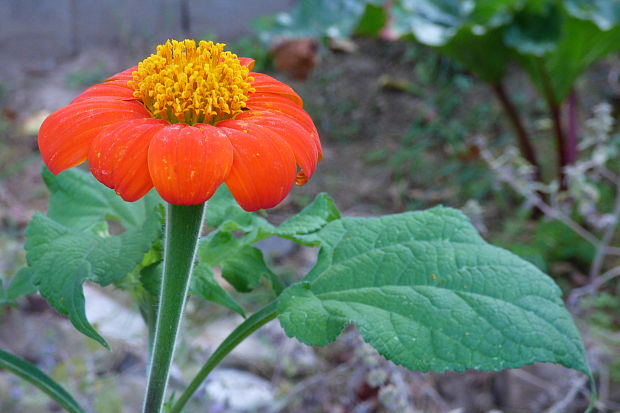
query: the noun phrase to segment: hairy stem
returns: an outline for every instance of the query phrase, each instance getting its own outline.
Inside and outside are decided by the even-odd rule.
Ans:
[[[180,413],[195,392],[208,375],[219,363],[226,356],[239,344],[250,335],[268,322],[274,319],[277,315],[277,301],[274,301],[251,316],[241,324],[226,338],[209,358],[171,409],[168,413]]]
[[[160,413],[165,395],[177,337],[188,290],[198,240],[202,224],[204,209],[204,205],[173,205],[169,204],[167,208],[166,228],[164,254],[164,265],[157,317],[154,335],[153,347],[148,369],[147,389],[142,413]]]

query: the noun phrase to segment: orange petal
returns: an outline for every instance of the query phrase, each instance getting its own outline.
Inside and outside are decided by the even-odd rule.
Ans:
[[[139,103],[135,101],[113,100],[101,100],[93,99],[68,105],[51,114],[43,123],[40,129],[38,137],[38,144],[43,160],[53,174],[57,174],[86,160],[92,140],[104,127],[125,120],[150,117],[149,112]]]
[[[242,66],[246,66],[248,67],[250,71],[254,68],[255,62],[255,60],[251,58],[245,57],[240,57],[238,58]]]
[[[154,135],[148,153],[148,167],[155,187],[163,199],[172,204],[194,205],[203,203],[211,197],[215,191],[228,175],[233,161],[233,149],[228,139],[216,127],[209,125],[190,126],[183,124],[174,124],[163,129]]]
[[[217,125],[227,127],[239,130],[248,130],[252,134],[255,127],[267,129],[270,133],[278,135],[287,142],[293,151],[297,163],[304,172],[304,178],[297,184],[305,184],[313,174],[316,168],[319,154],[314,139],[311,134],[298,123],[292,119],[279,113],[271,112],[246,111],[238,116],[233,120],[221,122]]]
[[[137,71],[138,66],[133,66],[108,78],[107,81],[117,80],[121,80],[128,81],[133,79],[132,75],[133,71]]]
[[[246,133],[241,130],[223,127],[217,127],[226,133],[234,149],[234,157],[232,167],[226,183],[232,194],[242,208],[248,211],[254,211],[265,208],[272,208],[282,201],[290,191],[295,180],[296,174],[295,157],[289,145],[278,136],[268,133],[260,128],[256,128],[250,133]]]
[[[90,99],[103,99],[114,100],[133,99],[133,90],[127,86],[122,86],[114,82],[106,82],[89,87],[71,102],[75,103]]]
[[[273,94],[266,94],[262,95],[252,95],[247,102],[247,107],[252,110],[282,114],[296,121],[308,131],[313,138],[319,152],[319,160],[322,156],[322,149],[317,130],[312,120],[305,110],[294,104],[284,97]]]
[[[303,101],[295,91],[289,86],[279,81],[272,77],[265,74],[254,72],[250,72],[248,75],[254,77],[254,81],[252,82],[252,86],[257,94],[270,93],[281,95],[285,97],[297,105],[303,108]]]
[[[136,201],[146,194],[153,186],[148,167],[147,155],[152,136],[158,131],[168,125],[166,121],[150,118],[135,119],[117,123],[104,128],[93,140],[90,149],[88,158],[91,171],[100,182],[113,189],[126,201]]]

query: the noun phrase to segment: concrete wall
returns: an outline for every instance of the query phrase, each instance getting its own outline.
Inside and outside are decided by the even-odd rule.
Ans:
[[[104,47],[116,46],[141,50],[146,44],[151,46],[168,38],[199,37],[213,33],[219,41],[228,42],[250,32],[249,23],[258,16],[288,10],[296,0],[0,0],[0,64],[7,58],[23,58],[32,63],[38,61],[43,65],[47,62],[76,54],[85,49],[93,46]]]

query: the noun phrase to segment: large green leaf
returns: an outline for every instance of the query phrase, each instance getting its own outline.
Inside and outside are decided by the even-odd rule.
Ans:
[[[70,169],[54,176],[48,169],[44,168],[42,172],[43,180],[51,193],[48,210],[48,216],[55,221],[73,229],[82,230],[96,228],[108,219],[119,221],[125,229],[140,228],[146,217],[161,200],[154,191],[136,202],[131,203],[123,201],[114,191],[101,184],[91,175],[76,168]]]
[[[333,341],[347,324],[354,323],[364,338],[388,359],[414,370],[433,371],[474,369],[493,370],[516,367],[535,362],[554,362],[588,373],[584,350],[577,330],[561,299],[561,292],[551,279],[532,265],[509,252],[486,243],[462,214],[452,209],[435,208],[427,211],[373,218],[347,218],[329,223],[314,236],[322,245],[317,264],[303,281],[286,289],[280,297],[279,318],[287,334],[311,345],[323,345]]]
[[[540,91],[545,95],[548,89],[552,94],[550,98],[556,103],[561,103],[566,97],[572,88],[577,78],[596,61],[614,51],[620,50],[620,26],[617,25],[608,30],[601,30],[597,24],[591,21],[565,16],[562,25],[562,34],[555,48],[542,56],[521,53],[516,56],[518,60],[527,72],[530,78]]]
[[[526,8],[514,14],[511,24],[505,29],[504,41],[507,46],[516,50],[520,53],[538,56],[543,56],[547,53],[552,52],[556,48],[561,36],[563,16],[560,12],[560,8],[554,4],[547,2],[542,9],[530,8]]]
[[[396,33],[401,36],[411,36],[424,45],[434,47],[456,60],[485,81],[491,83],[497,83],[504,74],[509,57],[509,51],[502,41],[503,25],[512,18],[512,10],[519,3],[515,0],[479,0],[475,2],[465,2],[458,0],[402,0],[396,2],[392,8],[393,26]]]
[[[68,316],[76,329],[107,347],[107,343],[88,322],[85,313],[82,285],[85,281],[91,281],[104,286],[122,279],[141,263],[145,254],[159,237],[161,230],[159,215],[153,211],[145,219],[141,228],[129,229],[119,236],[104,237],[66,227],[39,213],[35,214],[26,231],[27,240],[26,245],[28,268],[32,272],[33,280],[43,297],[60,313]]]
[[[519,0],[480,0],[469,2],[458,0],[401,0],[396,2],[393,9],[394,27],[398,34],[404,36],[411,33],[419,42],[429,46],[438,47],[446,45],[461,29],[468,28],[477,34],[482,35],[487,31],[500,26],[510,20],[512,9],[519,4]]]
[[[309,36],[314,37],[320,37],[327,36],[337,38],[349,37],[355,33],[376,35],[382,26],[385,16],[379,6],[383,4],[385,0],[299,0],[290,12],[281,13],[270,19],[269,28],[269,35],[293,38]],[[262,25],[267,24],[263,20]]]
[[[42,371],[30,363],[16,356],[6,352],[0,349],[0,369],[5,369],[19,376],[40,389],[67,411],[70,413],[84,413],[85,411],[63,387]]]
[[[592,21],[594,23],[602,30],[609,30],[620,23],[620,2],[612,0],[565,0],[564,4],[567,12],[572,16],[579,19]]]

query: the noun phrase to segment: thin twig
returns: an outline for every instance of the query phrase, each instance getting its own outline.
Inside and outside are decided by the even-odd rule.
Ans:
[[[543,201],[535,194],[528,198],[528,200],[550,218],[558,219],[587,241],[596,247],[599,245],[600,241],[596,236],[573,220],[568,215],[561,211],[552,207]]]
[[[620,177],[612,171],[604,167],[599,167],[598,170],[601,176],[607,179],[613,183],[617,185],[620,181]]]
[[[607,253],[607,249],[613,238],[620,219],[620,182],[616,186],[616,197],[614,207],[612,214],[614,218],[613,222],[609,224],[603,233],[600,243],[597,247],[596,252],[589,274],[590,280],[593,280],[599,276]]]
[[[591,295],[597,292],[600,287],[609,281],[615,278],[620,276],[620,265],[609,270],[593,280],[593,281],[582,287],[574,289],[569,296],[568,303],[571,308],[576,308],[577,305],[581,297],[585,295]]]
[[[546,413],[556,413],[561,412],[565,412],[570,403],[572,403],[578,393],[583,387],[587,380],[588,377],[582,376],[572,380],[572,383],[570,388],[562,399],[555,403],[548,409],[547,408]]]
[[[327,382],[332,378],[341,374],[353,366],[353,362],[348,362],[337,367],[326,373],[319,373],[303,380],[297,384],[280,400],[275,402],[273,406],[268,411],[268,413],[278,413],[286,408],[292,398],[303,391],[307,390],[308,387],[313,386],[322,382]]]
[[[550,390],[551,386],[551,383],[547,381],[542,379],[535,375],[530,373],[525,370],[521,369],[514,369],[509,371],[511,375],[523,381],[546,391]]]

